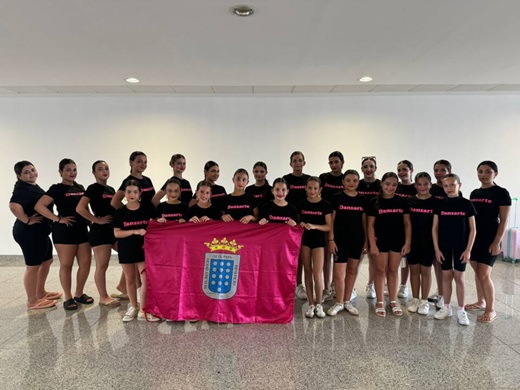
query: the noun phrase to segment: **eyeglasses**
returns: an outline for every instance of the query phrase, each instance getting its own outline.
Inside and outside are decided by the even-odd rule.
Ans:
[[[365,156],[361,158],[362,162],[366,160],[372,160],[376,161],[376,156]]]

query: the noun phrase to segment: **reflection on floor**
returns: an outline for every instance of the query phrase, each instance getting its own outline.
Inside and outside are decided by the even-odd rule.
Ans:
[[[520,294],[520,266],[500,262],[496,264],[493,274],[496,286],[498,319],[491,324],[476,324],[476,312],[469,312],[470,326],[464,327],[457,324],[456,316],[444,321],[433,320],[433,311],[427,317],[405,312],[400,319],[389,314],[383,319],[376,317],[373,310],[374,300],[365,299],[364,289],[367,279],[367,263],[363,264],[357,284],[359,317],[354,317],[343,311],[336,317],[307,319],[303,316],[308,305],[303,301],[296,300],[294,322],[284,325],[239,325],[207,323],[150,323],[134,321],[123,325],[121,319],[126,309],[126,301],[120,308],[108,308],[97,305],[84,306],[76,312],[65,312],[61,304],[55,309],[28,312],[25,307],[25,295],[22,283],[23,259],[5,256],[0,259],[0,374],[2,389],[308,389],[520,389],[520,300],[513,299]],[[121,272],[116,260],[112,262],[107,277],[112,293]],[[476,298],[472,269],[467,269],[467,303]],[[48,287],[53,290],[60,290],[56,263],[51,270]],[[92,271],[86,291],[97,299]]]

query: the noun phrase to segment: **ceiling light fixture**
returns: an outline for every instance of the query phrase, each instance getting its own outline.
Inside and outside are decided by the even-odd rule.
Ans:
[[[125,81],[129,83],[139,83],[140,81],[140,80],[134,77],[130,77],[125,80]]]
[[[245,17],[253,15],[255,13],[255,9],[253,7],[245,5],[238,5],[231,8],[231,12],[236,16]]]
[[[372,77],[368,76],[363,76],[365,77],[362,77],[358,80],[361,82],[369,82],[373,80]]]

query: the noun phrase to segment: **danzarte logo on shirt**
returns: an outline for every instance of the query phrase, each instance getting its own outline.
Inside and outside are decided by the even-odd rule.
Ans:
[[[446,216],[465,216],[466,214],[466,213],[462,211],[458,212],[455,212],[441,211],[441,214],[439,215]]]
[[[394,213],[398,213],[402,214],[404,212],[403,209],[379,209],[378,212],[380,214]]]
[[[228,211],[230,209],[248,209],[251,207],[248,205],[228,205],[227,207]]]
[[[410,208],[411,213],[412,212],[419,213],[433,214],[433,209],[426,209],[414,208]]]
[[[147,192],[152,191],[155,189],[152,187],[148,187],[150,188],[144,188],[143,187],[142,192]]]
[[[358,191],[359,194],[364,195],[377,195],[380,193],[377,191]]]
[[[364,211],[363,207],[359,206],[348,206],[340,205],[339,208],[339,210],[357,211]]]
[[[304,189],[307,187],[304,185],[299,186],[295,185],[291,185],[290,184],[289,189]]]
[[[141,221],[123,222],[123,226],[125,227],[132,226],[142,225],[146,225],[150,222],[147,220],[143,220]]]
[[[272,221],[287,221],[291,218],[288,217],[282,216],[277,216],[269,215],[269,220]]]
[[[102,194],[102,198],[105,199],[109,198],[113,198],[113,195],[111,194]]]
[[[164,214],[164,213],[160,215],[164,218],[175,217],[181,217],[184,215],[181,213],[176,213]]]
[[[310,215],[316,215],[320,216],[324,214],[320,211],[309,211],[303,210],[302,209],[301,214]]]
[[[69,192],[65,194],[66,197],[75,196],[83,196],[84,194],[84,192]]]
[[[474,199],[469,199],[473,202],[482,203],[487,203],[491,204],[494,202],[490,199],[480,198],[476,198]]]
[[[326,183],[322,186],[325,188],[327,188],[340,189],[340,190],[344,188],[343,186],[330,184],[328,183]]]

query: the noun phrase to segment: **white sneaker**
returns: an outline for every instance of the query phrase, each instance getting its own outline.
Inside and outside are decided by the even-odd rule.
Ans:
[[[447,319],[445,318],[450,317],[453,315],[451,306],[448,308],[444,307],[437,312],[434,316],[435,319],[442,320]]]
[[[423,315],[428,315],[430,309],[430,305],[428,301],[424,300],[423,299],[420,303],[418,310],[418,314]]]
[[[375,290],[374,285],[372,282],[371,284],[367,284],[366,289],[366,297],[370,299],[374,299],[376,298],[376,294]]]
[[[306,312],[305,311],[305,316],[308,318],[313,318],[315,314],[315,306],[313,305],[309,305],[309,306]]]
[[[326,315],[321,304],[317,304],[316,307],[315,311],[315,315],[319,318],[323,318],[327,316]]]
[[[139,311],[137,318],[140,321],[157,322],[161,321],[161,318],[155,316],[150,313],[144,313],[144,311]]]
[[[469,320],[467,314],[465,310],[460,310],[462,311],[458,311],[457,316],[459,325],[468,326],[469,324]]]
[[[353,306],[351,302],[344,302],[344,306],[345,310],[347,310],[351,315],[358,316],[359,314],[358,309]]]
[[[138,314],[139,311],[138,308],[131,306],[130,305],[122,320],[124,322],[129,322],[133,320]]]
[[[297,286],[296,293],[297,298],[303,300],[307,300],[307,296],[305,287],[301,284]]]
[[[436,305],[436,309],[439,310],[440,310],[445,306],[444,301],[444,297],[440,295],[439,294],[438,299]]]
[[[350,301],[354,301],[357,297],[357,292],[355,288],[354,288],[351,294]]]
[[[408,308],[407,308],[410,313],[416,313],[418,310],[420,302],[418,298],[413,298],[411,302],[408,306]]]
[[[329,301],[333,299],[333,295],[331,291],[329,290],[324,290],[323,293],[322,302],[324,302]]]
[[[340,303],[335,303],[333,307],[330,308],[327,312],[328,315],[331,316],[336,316],[340,311],[344,310],[344,305]]]
[[[409,294],[409,290],[407,285],[400,285],[399,288],[398,293],[398,297],[401,298],[407,298]]]
[[[434,303],[436,303],[438,300],[439,299],[438,290],[436,292],[428,297],[428,301]]]

